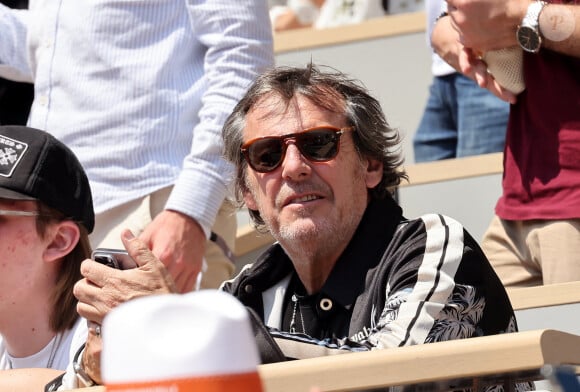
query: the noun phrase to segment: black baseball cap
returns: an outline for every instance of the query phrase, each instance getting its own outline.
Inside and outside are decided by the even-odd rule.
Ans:
[[[37,200],[61,212],[68,218],[82,224],[90,234],[94,227],[94,214],[92,198],[89,182],[83,168],[74,153],[65,145],[47,132],[24,126],[9,125],[11,126],[0,126],[0,198],[16,200]]]

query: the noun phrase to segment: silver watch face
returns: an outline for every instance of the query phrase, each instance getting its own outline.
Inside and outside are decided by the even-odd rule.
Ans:
[[[540,49],[542,41],[540,36],[537,30],[531,27],[527,26],[520,26],[517,31],[517,39],[519,43],[523,50],[533,53],[537,53]]]

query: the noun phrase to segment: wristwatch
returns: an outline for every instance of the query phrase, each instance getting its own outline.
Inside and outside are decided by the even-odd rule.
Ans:
[[[82,366],[82,358],[86,344],[83,344],[77,351],[74,356],[73,361],[73,369],[78,382],[80,387],[89,387],[97,385],[94,380],[92,380],[88,374],[87,374]]]
[[[540,14],[544,7],[547,3],[543,1],[534,1],[528,6],[526,14],[522,21],[521,25],[517,29],[516,36],[519,44],[523,50],[532,53],[538,53],[542,44],[542,39],[539,27],[539,20]]]

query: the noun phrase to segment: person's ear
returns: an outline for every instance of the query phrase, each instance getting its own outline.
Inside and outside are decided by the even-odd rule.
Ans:
[[[250,189],[249,178],[248,178],[250,174],[246,171],[244,183],[242,185],[241,189],[243,197],[244,203],[249,210],[258,210],[258,205],[255,198]]]
[[[378,185],[382,179],[384,166],[382,162],[374,159],[367,159],[366,169],[365,174],[365,182],[368,189],[372,189]]]
[[[57,223],[51,224],[46,233],[47,239],[47,244],[43,255],[45,261],[49,262],[58,260],[70,253],[77,244],[80,238],[80,230],[76,223],[72,221],[62,221]]]
[[[243,196],[244,202],[248,209],[253,210],[258,210],[257,204],[255,199],[251,192],[249,190],[245,190],[243,194]]]

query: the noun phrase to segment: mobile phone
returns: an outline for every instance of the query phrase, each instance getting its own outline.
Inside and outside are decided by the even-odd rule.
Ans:
[[[95,261],[110,267],[123,270],[127,269],[136,268],[137,266],[136,262],[133,260],[126,250],[118,249],[100,248],[96,248],[92,253],[92,259]]]

